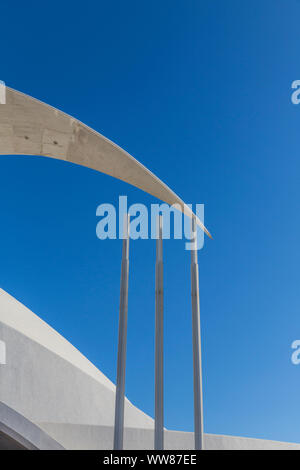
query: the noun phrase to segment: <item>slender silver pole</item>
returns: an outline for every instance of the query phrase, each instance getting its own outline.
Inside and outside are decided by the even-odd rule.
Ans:
[[[193,346],[194,385],[194,428],[195,450],[204,450],[203,416],[202,378],[201,340],[200,319],[200,309],[199,286],[198,258],[197,249],[197,230],[195,217],[192,220],[193,242],[193,248],[191,251],[191,284],[192,306],[192,324]]]
[[[160,214],[157,219],[157,227],[158,233],[156,245],[156,274],[155,297],[155,422],[154,445],[155,450],[164,450],[164,411],[163,388],[163,254],[162,231],[162,217]]]
[[[128,291],[129,259],[129,232],[130,218],[128,214],[124,218],[124,235],[122,253],[121,275],[120,298],[119,323],[118,357],[117,360],[117,382],[116,387],[115,410],[114,441],[114,450],[123,450],[124,418],[125,383],[126,359],[127,335]]]

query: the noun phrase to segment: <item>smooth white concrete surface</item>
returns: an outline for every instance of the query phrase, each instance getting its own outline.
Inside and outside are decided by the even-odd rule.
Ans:
[[[67,161],[85,166],[126,182],[154,196],[171,205],[175,204],[190,217],[193,215],[191,209],[165,184],[143,165],[118,146],[100,134],[74,118],[44,103],[17,91],[6,87],[6,104],[0,105],[0,155],[36,155],[49,157]],[[197,224],[210,236],[209,232],[197,217]]]
[[[4,448],[36,450],[36,449],[43,450],[61,450],[64,448],[40,428],[6,405],[0,402],[0,450]]]
[[[100,449],[112,449],[115,399],[115,386],[67,341],[32,312],[4,291],[0,289],[0,340],[5,341],[7,352],[7,365],[0,365],[0,444],[8,446],[12,441],[15,447],[33,448]],[[153,449],[154,441],[154,424],[152,419],[125,399],[125,416],[124,449]],[[300,445],[261,440],[227,436],[204,435],[204,449],[300,449]],[[165,448],[177,450],[194,449],[194,437],[192,433],[165,430]]]
[[[112,449],[113,437],[113,429],[110,427],[74,425],[68,424],[40,423],[40,427],[44,429],[48,434],[63,444],[66,449],[83,449],[87,450],[98,449]],[[204,434],[204,446],[205,450],[300,450],[300,444],[287,443],[283,442],[228,436],[208,434]],[[126,428],[124,432],[124,450],[153,450],[153,431],[148,429],[142,429]],[[194,450],[194,433],[166,430],[164,439],[165,441],[165,450]]]
[[[0,366],[0,401],[12,408],[34,423],[41,421],[66,423],[104,425],[113,426],[114,419],[115,387],[109,380],[66,340],[28,309],[4,291],[0,289],[0,339],[6,343],[6,365]],[[125,426],[142,427],[153,427],[153,419],[135,407],[126,398],[125,403]]]
[[[69,362],[113,391],[116,386],[103,374],[74,347],[68,342],[58,333],[40,318],[6,292],[0,288],[0,302],[1,312],[0,321],[4,324],[24,335],[29,339],[38,343],[52,352]]]

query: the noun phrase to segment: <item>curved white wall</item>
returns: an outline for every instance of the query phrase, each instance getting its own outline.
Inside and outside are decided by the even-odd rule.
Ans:
[[[75,348],[59,334],[28,309],[5,292],[0,289],[0,339],[6,343],[7,365],[0,365],[0,401],[17,411],[35,423],[44,422],[102,425],[112,426],[114,421],[115,385],[94,366]],[[125,426],[149,428],[153,427],[153,420],[126,400],[125,411]]]
[[[0,289],[0,340],[6,343],[6,365],[0,365],[0,448],[1,446],[1,432],[28,448],[38,448],[93,449],[111,449],[113,445],[113,437],[115,386],[73,346],[53,329],[7,293]],[[154,436],[153,427],[153,420],[126,400],[124,443],[125,449],[153,449]],[[300,450],[300,445],[239,437],[210,435],[205,434],[205,449],[291,449]],[[193,433],[165,430],[165,441],[166,449],[193,449]]]

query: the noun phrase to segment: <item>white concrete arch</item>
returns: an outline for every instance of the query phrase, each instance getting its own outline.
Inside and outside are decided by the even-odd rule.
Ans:
[[[63,446],[50,436],[42,429],[19,413],[0,401],[0,450],[64,450]]]
[[[0,155],[39,155],[67,161],[85,166],[124,181],[146,192],[171,205],[175,204],[190,217],[194,214],[175,193],[149,170],[120,147],[94,130],[67,114],[27,95],[7,87],[6,92],[6,103],[0,105]],[[197,217],[197,222],[207,235],[212,237],[201,221]]]

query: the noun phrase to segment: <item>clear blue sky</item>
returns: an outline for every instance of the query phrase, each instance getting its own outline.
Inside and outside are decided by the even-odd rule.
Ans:
[[[279,0],[98,1],[73,4],[54,0],[50,4],[1,2],[1,78],[8,85],[38,98],[80,119],[120,145],[152,170],[189,203],[205,203],[205,221],[214,236],[199,254],[204,384],[205,430],[209,432],[300,442],[300,406],[299,402],[300,368],[291,364],[291,342],[300,338],[299,240],[300,158],[300,106],[291,104],[291,82],[300,78],[300,2]],[[115,380],[121,241],[99,241],[96,237],[96,207],[103,202],[116,202],[119,194],[127,194],[130,202],[156,202],[153,198],[117,180],[75,165],[40,157],[0,156],[1,245],[0,286],[16,297],[66,337],[111,379]],[[166,241],[165,247],[165,425],[172,429],[193,430],[193,412],[190,283],[190,259],[182,241]],[[154,241],[134,241],[131,246],[127,379],[126,390],[129,400],[153,416],[154,392]]]

